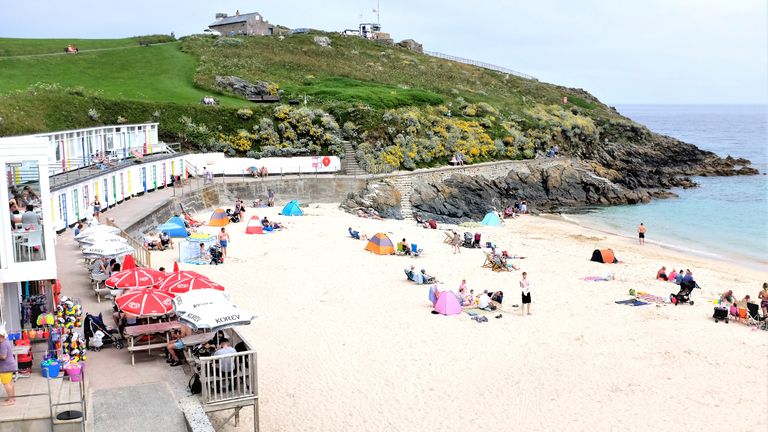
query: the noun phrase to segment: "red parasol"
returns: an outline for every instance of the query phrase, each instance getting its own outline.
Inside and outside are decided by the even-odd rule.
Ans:
[[[176,260],[174,263],[173,272],[176,273],[174,272],[179,272],[179,268],[178,263]]]
[[[206,278],[193,277],[191,278],[181,278],[174,281],[166,282],[162,283],[158,288],[173,294],[178,294],[187,292],[191,290],[206,289],[213,289],[221,291],[224,291],[224,287]]]
[[[116,298],[115,302],[118,308],[127,314],[139,317],[144,317],[161,316],[166,315],[173,310],[173,302],[172,304],[173,295],[167,292],[154,289],[142,289],[129,292]]]
[[[131,270],[137,268],[133,255],[130,254],[125,256],[122,266],[122,270]]]
[[[118,289],[133,289],[150,288],[162,282],[166,277],[165,273],[155,270],[147,268],[135,268],[131,270],[124,270],[114,274],[105,281],[105,285],[111,288]]]

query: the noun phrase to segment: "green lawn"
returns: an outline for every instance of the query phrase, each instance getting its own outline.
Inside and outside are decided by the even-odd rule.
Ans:
[[[30,39],[0,38],[0,57],[26,55],[34,55],[54,53],[63,53],[64,49],[70,44],[75,44],[81,50],[127,47],[132,47],[137,45],[137,41],[135,38],[115,39]]]
[[[192,56],[181,52],[177,43],[140,47],[132,38],[101,42],[112,42],[112,48],[119,47],[126,41],[132,42],[123,49],[91,52],[84,51],[76,55],[63,55],[34,57],[0,58],[0,94],[26,88],[37,82],[57,83],[65,87],[80,87],[99,92],[105,98],[113,99],[184,103],[198,103],[203,96],[212,92],[195,88],[192,81],[196,67],[196,59]],[[57,40],[30,41],[26,40],[26,52],[36,49],[43,50]],[[217,99],[225,106],[240,106],[248,103],[244,100],[217,95]]]

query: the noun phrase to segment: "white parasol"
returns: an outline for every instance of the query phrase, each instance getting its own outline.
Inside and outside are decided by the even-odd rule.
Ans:
[[[118,228],[113,226],[103,225],[94,225],[84,229],[79,232],[74,238],[77,240],[87,237],[97,233],[116,234],[122,231]]]
[[[126,244],[115,242],[109,242],[97,247],[93,246],[86,248],[82,251],[84,256],[87,258],[112,257],[117,257],[134,253],[134,248]]]
[[[186,324],[196,330],[202,329],[214,331],[232,327],[250,324],[255,316],[233,304],[230,300],[228,295],[220,291],[208,289],[200,289],[177,295],[173,301],[175,311],[181,323]]]
[[[97,244],[101,243],[114,242],[123,243],[127,244],[128,240],[122,237],[113,234],[101,233],[94,233],[93,235],[82,238],[78,240],[82,248],[88,247]]]

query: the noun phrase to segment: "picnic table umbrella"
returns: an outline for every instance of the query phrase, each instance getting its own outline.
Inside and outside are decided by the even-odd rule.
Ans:
[[[186,324],[195,330],[203,329],[213,331],[237,326],[250,324],[255,316],[232,303],[226,294],[209,289],[205,289],[177,295],[173,300],[174,308],[181,323]]]
[[[177,271],[166,275],[165,279],[158,284],[155,288],[162,289],[160,285],[170,286],[170,284],[178,281],[191,279],[195,278],[204,279],[209,279],[203,275],[193,271],[184,271]]]
[[[166,292],[154,289],[143,289],[139,290],[131,291],[116,298],[115,302],[118,308],[125,313],[131,315],[138,317],[154,317],[168,315],[173,309],[173,295]]]
[[[132,268],[134,269],[120,271],[114,274],[105,281],[105,285],[114,289],[124,289],[133,290],[146,288],[150,288],[162,282],[165,278],[165,274],[157,270],[146,268]]]
[[[211,289],[201,289],[175,295],[173,303],[176,314],[180,316],[186,313],[194,311],[197,307],[201,307],[213,303],[231,303],[229,295],[222,291]]]
[[[206,278],[190,277],[174,277],[170,282],[163,281],[157,288],[174,294],[180,294],[195,290],[210,289],[222,291],[225,289],[223,286]],[[171,275],[172,278],[175,275]]]
[[[86,247],[101,243],[114,242],[122,243],[126,243],[129,241],[124,238],[114,234],[106,233],[94,233],[94,234],[84,237],[78,240],[78,241],[82,247]]]
[[[129,270],[136,269],[137,267],[135,260],[132,254],[130,254],[125,256],[122,266],[122,270]]]
[[[122,231],[118,228],[113,226],[103,225],[94,225],[80,231],[74,238],[78,240],[82,238],[90,236],[97,233],[116,234]]]
[[[134,253],[134,248],[126,244],[115,242],[109,242],[101,245],[93,246],[86,248],[82,251],[86,258],[116,257]]]

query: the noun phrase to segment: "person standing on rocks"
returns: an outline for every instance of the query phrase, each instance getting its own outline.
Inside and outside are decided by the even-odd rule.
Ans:
[[[640,245],[644,245],[645,239],[646,228],[643,223],[640,223],[638,229],[639,243]]]

